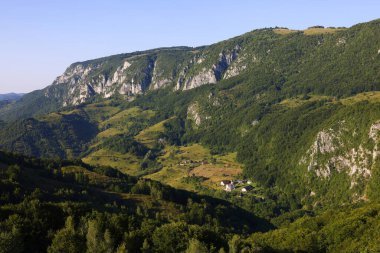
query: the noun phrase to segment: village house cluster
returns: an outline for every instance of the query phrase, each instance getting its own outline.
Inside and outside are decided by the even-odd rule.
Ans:
[[[209,164],[210,163],[206,160],[195,161],[191,160],[182,160],[178,165],[182,166],[186,166],[197,167],[197,166]]]
[[[254,189],[255,188],[251,185],[252,183],[252,181],[250,180],[222,180],[220,184],[222,186],[224,186],[224,190],[228,192],[230,192],[236,188],[236,185],[243,184],[248,184],[248,185],[241,188],[241,192],[244,193],[248,192]]]

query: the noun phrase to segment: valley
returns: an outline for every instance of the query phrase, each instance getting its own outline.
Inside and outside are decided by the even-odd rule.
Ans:
[[[0,106],[0,252],[63,252],[70,247],[70,252],[359,252],[379,252],[380,246],[378,241],[380,188],[379,144],[380,140],[380,19],[346,28],[325,28],[317,26],[302,30],[275,28],[258,29],[236,37],[207,46],[161,48],[100,58],[72,64],[46,88],[26,94],[19,99]]]

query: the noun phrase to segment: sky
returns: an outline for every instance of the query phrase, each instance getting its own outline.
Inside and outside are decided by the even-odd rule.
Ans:
[[[0,0],[0,93],[17,92],[28,92],[46,87],[72,63],[110,55],[167,46],[198,46],[210,44],[233,37],[258,28],[281,26],[296,29],[303,29],[315,25],[349,27],[358,23],[380,18],[380,0],[209,0],[46,0]]]

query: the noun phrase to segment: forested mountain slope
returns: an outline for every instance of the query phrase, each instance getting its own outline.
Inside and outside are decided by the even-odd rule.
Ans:
[[[48,112],[70,105],[76,105],[95,98],[106,98],[119,95],[131,99],[139,94],[145,94],[153,90],[166,88],[172,91],[178,90],[182,91],[192,89],[207,84],[215,84],[223,80],[229,80],[233,77],[245,75],[253,93],[258,94],[262,90],[274,89],[288,95],[292,95],[312,92],[316,93],[340,96],[379,89],[379,50],[380,20],[357,25],[347,29],[333,29],[313,28],[303,31],[296,31],[284,29],[266,29],[256,30],[234,38],[208,46],[197,48],[178,47],[172,48],[163,48],[140,52],[117,55],[73,64],[49,86],[42,90],[27,94],[17,104],[0,110],[0,118],[10,120]]]
[[[313,210],[379,200],[379,163],[380,95],[378,91],[380,83],[380,21],[376,20],[344,29],[311,28],[302,32],[278,28],[257,30],[213,45],[200,48],[166,48],[108,57],[74,64],[49,87],[24,96],[21,100],[1,110],[2,118],[8,123],[1,123],[0,148],[10,151],[38,157],[81,159],[88,164],[97,165],[111,164],[117,169],[137,176],[155,179],[171,185],[227,199],[250,211],[257,209],[261,216],[271,218],[284,212],[300,209]],[[222,195],[212,179],[245,178],[255,181],[257,193],[240,198],[234,195]],[[220,171],[221,177],[204,173],[201,168]]]

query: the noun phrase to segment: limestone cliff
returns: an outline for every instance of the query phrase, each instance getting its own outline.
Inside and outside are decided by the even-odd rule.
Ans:
[[[192,89],[207,84],[214,84],[224,78],[228,78],[235,75],[240,71],[245,69],[245,66],[238,68],[236,62],[232,69],[225,75],[229,67],[237,58],[241,47],[237,45],[235,47],[224,49],[218,54],[214,61],[215,53],[211,54],[207,49],[199,50],[188,48],[159,49],[147,52],[108,57],[106,58],[72,64],[62,75],[56,78],[52,85],[44,89],[44,96],[48,98],[54,98],[60,101],[61,106],[76,105],[83,103],[95,96],[99,96],[103,98],[108,98],[114,95],[122,95],[128,97],[144,93],[149,90],[154,90],[171,86],[178,90],[185,90]],[[57,93],[57,86],[59,86],[63,92]]]

